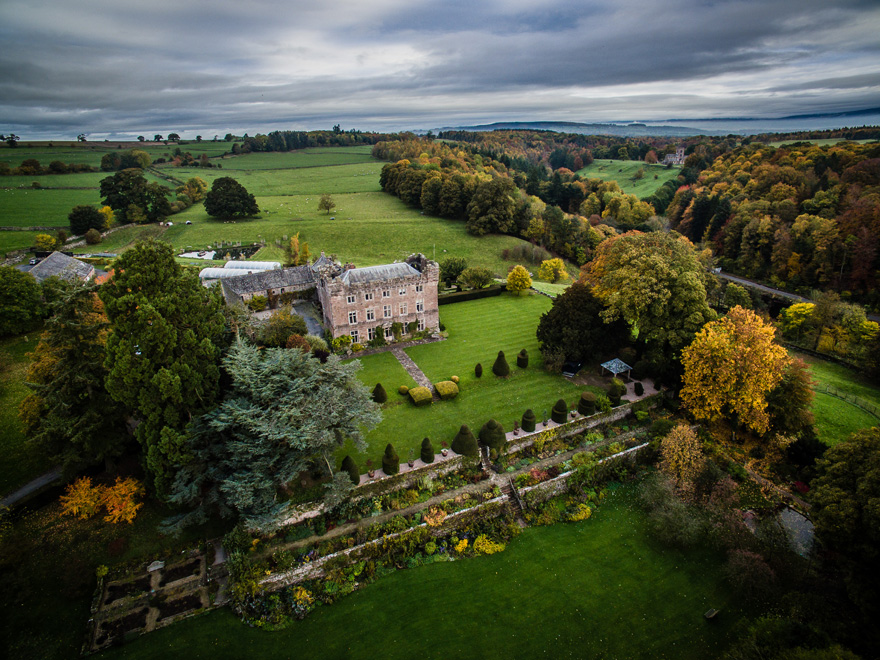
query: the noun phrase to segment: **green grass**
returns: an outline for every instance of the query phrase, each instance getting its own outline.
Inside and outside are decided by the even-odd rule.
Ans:
[[[32,447],[27,444],[18,416],[18,407],[20,403],[30,391],[25,384],[25,376],[30,360],[25,356],[36,347],[39,335],[38,331],[26,335],[0,340],[0,403],[0,452],[3,458],[0,473],[0,495],[5,495],[50,469],[52,465]]]
[[[243,626],[227,609],[191,619],[142,637],[123,648],[104,653],[100,657],[133,659],[163,657],[207,658],[289,657],[294,649],[307,650],[309,658],[540,658],[664,658],[683,660],[720,657],[733,638],[735,625],[743,616],[719,575],[720,557],[707,552],[682,552],[659,546],[646,535],[644,514],[637,508],[631,488],[616,490],[588,522],[528,529],[503,552],[492,556],[431,565],[390,575],[328,607],[321,607],[283,631],[268,633]],[[701,615],[710,608],[722,609],[721,617],[709,624]]]
[[[461,424],[468,424],[475,433],[492,417],[512,431],[513,420],[519,420],[526,409],[532,408],[539,417],[561,397],[573,404],[584,389],[544,370],[535,334],[540,315],[552,306],[549,298],[537,295],[518,297],[505,294],[497,297],[442,306],[439,312],[449,334],[447,341],[415,347],[405,350],[433,383],[459,376],[461,392],[455,400],[437,402],[428,407],[417,408],[397,392],[398,386],[414,384],[403,369],[394,366],[386,353],[361,359],[364,369],[358,374],[361,381],[371,389],[380,381],[388,393],[389,401],[383,407],[383,422],[367,436],[368,450],[360,454],[349,442],[336,454],[339,461],[349,452],[364,470],[367,457],[377,465],[387,443],[392,443],[403,461],[414,450],[417,456],[422,437],[429,436],[438,452],[443,440],[450,444]],[[499,350],[503,350],[511,370],[510,378],[498,379],[491,370]],[[523,371],[516,366],[516,354],[525,347],[530,355],[529,367]],[[483,377],[477,380],[473,369],[479,361],[483,366]]]
[[[593,163],[577,172],[583,178],[597,178],[608,181],[617,181],[622,190],[628,194],[634,194],[641,198],[649,196],[668,180],[674,180],[680,172],[679,168],[668,169],[662,165],[648,165],[639,161],[599,160],[595,160]],[[632,179],[639,169],[644,169],[644,177],[639,180]]]
[[[246,171],[317,167],[367,163],[377,163],[371,156],[372,146],[359,147],[317,148],[289,152],[271,153],[251,153],[238,156],[230,156],[222,159],[223,171]]]
[[[26,250],[32,248],[37,235],[46,232],[42,231],[2,231],[0,234],[0,255],[5,256],[7,252],[19,250]]]
[[[551,283],[533,279],[532,287],[536,290],[550,295],[555,297],[563,293],[571,284],[571,280],[566,283]]]
[[[96,204],[101,200],[97,190],[41,190],[0,189],[0,226],[12,226],[25,227],[29,226],[68,227],[68,215],[74,206],[82,204]],[[0,232],[0,252],[10,249],[4,240],[9,232]]]

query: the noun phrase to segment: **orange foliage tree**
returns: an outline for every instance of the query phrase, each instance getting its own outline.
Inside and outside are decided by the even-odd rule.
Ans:
[[[686,491],[689,490],[703,468],[704,460],[701,444],[695,432],[688,425],[680,424],[672,429],[661,442],[661,470],[676,480],[676,487]]]
[[[125,479],[117,477],[113,486],[93,485],[90,477],[82,477],[66,487],[66,494],[60,497],[63,514],[88,519],[98,513],[99,508],[104,507],[106,511],[104,521],[114,523],[125,522],[132,523],[139,509],[143,506],[143,502],[137,502],[137,498],[143,496],[144,489],[140,481],[130,477]]]
[[[101,504],[103,489],[102,485],[94,486],[90,477],[82,477],[66,487],[66,495],[60,497],[63,514],[74,516],[84,519],[88,519],[96,514]]]

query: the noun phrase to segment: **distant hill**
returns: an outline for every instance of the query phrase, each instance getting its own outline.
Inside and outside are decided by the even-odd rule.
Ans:
[[[477,132],[501,130],[523,130],[546,131],[592,135],[609,135],[621,137],[630,137],[651,136],[662,137],[666,136],[679,137],[698,135],[721,135],[727,132],[701,130],[684,126],[656,125],[650,125],[642,123],[623,123],[619,124],[609,123],[551,122],[497,122],[489,124],[467,126],[443,127],[434,131],[452,131],[456,130]]]

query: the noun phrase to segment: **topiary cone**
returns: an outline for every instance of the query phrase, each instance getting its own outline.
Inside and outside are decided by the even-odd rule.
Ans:
[[[430,439],[426,437],[423,440],[421,445],[420,456],[422,462],[428,464],[433,462],[435,457],[434,449]]]
[[[475,367],[475,374],[476,378],[481,378],[481,377],[483,373],[483,369],[481,363],[478,363]]]
[[[536,418],[534,412],[530,409],[529,409],[523,414],[521,422],[521,426],[524,432],[534,432],[536,425]]]
[[[387,393],[381,383],[377,383],[372,392],[372,400],[378,404],[386,403],[387,399]]]
[[[399,457],[395,451],[391,443],[389,443],[386,448],[382,458],[382,468],[386,475],[391,475],[399,473]]]
[[[451,445],[452,450],[458,454],[471,457],[479,457],[479,450],[477,442],[472,432],[467,425],[462,425],[459,431],[456,435]]]
[[[354,460],[348,455],[346,455],[341,464],[341,470],[347,472],[356,487],[360,482],[360,472],[358,467]]]
[[[499,351],[498,355],[492,368],[494,374],[499,377],[505,377],[509,376],[510,370],[503,351]]]
[[[500,453],[506,445],[506,436],[503,427],[495,419],[491,419],[480,429],[479,438],[480,444],[488,447]]]
[[[567,404],[563,399],[559,399],[551,410],[551,419],[558,424],[562,424],[567,422],[568,408]]]
[[[578,402],[578,407],[577,409],[579,413],[585,416],[589,416],[595,413],[596,407],[596,395],[592,392],[588,391],[584,391],[581,396]]]
[[[520,368],[527,368],[529,360],[527,350],[523,348],[517,356],[517,366]]]

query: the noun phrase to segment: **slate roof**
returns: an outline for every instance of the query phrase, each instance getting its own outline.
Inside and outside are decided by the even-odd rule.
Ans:
[[[601,364],[602,367],[616,375],[632,369],[631,367],[621,360],[617,358],[609,361]]]
[[[315,282],[314,274],[308,266],[300,266],[298,267],[275,270],[269,270],[232,277],[225,277],[220,281],[225,292],[230,292],[239,296],[267,290],[291,287],[313,286]]]
[[[336,266],[335,262],[330,258],[325,255],[322,250],[321,256],[315,260],[311,267],[313,271],[317,271],[320,267],[325,266]]]
[[[387,281],[414,276],[418,277],[422,274],[407,263],[395,263],[383,265],[351,269],[346,272],[340,277],[344,284],[348,285]]]
[[[28,271],[41,283],[51,277],[55,276],[68,281],[87,281],[94,273],[94,267],[62,253],[55,251]]]

